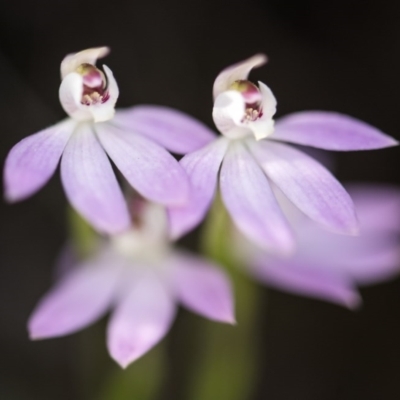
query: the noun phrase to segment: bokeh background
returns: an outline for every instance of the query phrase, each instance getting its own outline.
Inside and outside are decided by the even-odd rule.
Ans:
[[[108,45],[113,49],[105,63],[112,68],[120,87],[119,107],[148,103],[167,105],[183,110],[213,126],[211,117],[213,80],[222,68],[259,52],[266,52],[271,60],[267,66],[253,72],[252,78],[268,83],[278,100],[278,116],[300,110],[315,109],[334,110],[355,116],[400,139],[400,12],[398,2],[389,0],[338,0],[331,2],[316,0],[190,0],[112,0],[34,0],[3,0],[0,4],[0,156],[2,164],[9,149],[20,139],[63,118],[64,114],[58,100],[59,63],[66,54],[90,47]],[[254,339],[258,344],[259,361],[256,383],[248,400],[263,399],[273,400],[400,399],[400,278],[391,282],[361,289],[365,304],[359,312],[351,312],[338,306],[262,288],[262,301]],[[66,202],[57,173],[49,185],[29,200],[12,206],[0,201],[0,400],[88,400],[97,379],[81,372],[85,366],[108,361],[102,335],[94,350],[88,351],[88,333],[80,333],[66,338],[30,343],[26,330],[26,321],[36,302],[52,282],[54,262],[67,236]],[[182,311],[167,340],[168,374],[159,399],[187,400],[181,386],[195,354],[196,340],[185,341],[203,321]],[[367,181],[400,183],[399,149],[336,155],[338,177],[344,181]],[[184,243],[193,247],[196,236],[192,235]]]

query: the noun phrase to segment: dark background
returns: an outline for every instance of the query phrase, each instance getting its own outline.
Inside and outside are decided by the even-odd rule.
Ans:
[[[310,109],[336,110],[365,120],[400,140],[400,12],[396,1],[337,0],[333,2],[317,0],[254,0],[250,1],[222,0],[160,1],[4,0],[0,3],[0,158],[2,163],[8,151],[18,140],[57,121],[64,115],[58,100],[59,63],[66,54],[94,46],[109,45],[113,50],[105,62],[113,70],[120,87],[119,107],[147,103],[163,104],[183,110],[213,126],[211,118],[213,80],[222,68],[259,52],[266,52],[271,60],[266,67],[254,71],[252,77],[263,81],[270,86],[278,100],[278,116],[295,111]],[[260,330],[262,361],[254,399],[283,400],[311,400],[400,399],[400,279],[388,283],[363,289],[364,308],[354,313],[333,305],[269,290],[266,299],[268,306],[260,316]],[[54,260],[66,237],[65,209],[66,203],[57,175],[43,190],[27,201],[14,205],[0,204],[0,399],[81,400],[79,386],[84,385],[77,372],[79,334],[67,338],[31,343],[26,334],[26,321],[34,305],[51,283]],[[399,148],[379,151],[339,154],[337,174],[341,180],[374,181],[399,183]],[[167,385],[163,399],[181,399],[174,385]],[[179,355],[170,354],[172,374],[180,368],[173,368]],[[177,382],[180,376],[171,376]]]

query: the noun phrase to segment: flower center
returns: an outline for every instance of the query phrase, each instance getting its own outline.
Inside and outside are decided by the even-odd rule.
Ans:
[[[243,118],[242,122],[249,121],[254,121],[262,117],[262,95],[259,89],[256,85],[249,81],[245,80],[237,80],[230,85],[229,90],[234,90],[240,92],[243,97],[245,101],[245,114]]]
[[[100,70],[94,66],[90,64],[84,63],[79,66],[76,70],[83,78],[83,91],[81,101],[82,104],[87,105],[91,105],[99,103],[103,103],[107,101],[109,97],[109,94],[107,88],[107,82],[104,73]]]

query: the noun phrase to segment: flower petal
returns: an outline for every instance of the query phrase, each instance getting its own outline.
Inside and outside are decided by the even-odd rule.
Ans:
[[[269,259],[265,258],[257,261],[253,266],[251,271],[256,278],[271,286],[276,287],[282,290],[310,297],[314,297],[339,304],[352,309],[357,308],[361,302],[360,296],[356,288],[350,282],[339,275],[329,273],[318,267],[313,267],[308,264],[303,264],[295,259],[290,261]]]
[[[188,175],[191,185],[191,192],[189,201],[184,207],[175,207],[168,210],[169,215],[170,235],[173,239],[177,239],[192,229],[201,222],[210,206],[216,191],[218,172],[229,142],[226,138],[219,138],[214,142],[201,149],[182,158],[180,162],[183,168]]]
[[[231,286],[228,278],[221,269],[207,261],[200,258],[181,253],[175,255],[171,261],[171,265],[173,272],[173,282],[176,293],[179,299],[185,307],[212,320],[233,324],[235,323],[234,310],[234,301]]]
[[[137,278],[134,284],[126,297],[122,300],[113,313],[108,326],[107,337],[107,344],[110,355],[122,368],[125,368],[131,363],[143,355],[159,342],[165,335],[168,331],[174,318],[176,307],[171,295],[163,283],[149,273]]]
[[[345,186],[354,201],[361,226],[362,233],[365,231],[389,231],[400,232],[400,188],[393,185],[385,184],[375,184],[346,184]]]
[[[270,120],[275,115],[276,111],[277,101],[270,88],[262,82],[258,82],[260,93],[261,91],[262,99],[262,110],[263,114],[261,119],[264,120]]]
[[[256,142],[248,140],[251,151],[266,174],[298,208],[311,218],[336,232],[346,234],[356,234],[358,230],[358,224],[351,198],[341,185],[327,169],[307,155],[289,146],[269,141]]]
[[[107,156],[92,131],[93,127],[91,124],[80,124],[75,132],[71,137],[65,149],[61,163],[61,172],[62,180],[68,199],[77,211],[84,217],[99,231],[113,234],[127,229],[130,225],[130,218],[125,201]]]
[[[82,329],[92,323],[103,315],[111,304],[119,276],[120,270],[113,260],[106,257],[99,257],[83,264],[76,266],[65,275],[56,286],[45,295],[36,307],[29,320],[28,327],[31,339],[41,339],[66,335]]]
[[[92,114],[90,110],[91,106],[83,105],[81,102],[83,91],[83,77],[79,74],[74,72],[67,75],[62,81],[59,90],[59,99],[62,106],[65,112],[72,118],[76,120],[83,121],[92,119]]]
[[[376,128],[352,117],[333,112],[312,111],[308,112],[301,112],[292,114],[277,121],[275,131],[270,137],[272,139],[286,141],[309,146],[330,150],[342,151],[363,150],[378,149],[397,145],[399,143],[395,139],[383,133]]]
[[[111,70],[105,65],[103,65],[104,72],[107,78],[107,87],[108,97],[105,103],[101,102],[88,106],[82,105],[83,107],[87,107],[93,118],[94,122],[101,122],[109,120],[113,118],[115,113],[115,105],[117,101],[119,94],[119,89],[117,83]]]
[[[4,172],[5,194],[6,199],[11,202],[18,201],[30,196],[37,191],[48,181],[55,171],[62,153],[75,127],[75,122],[70,120],[66,120],[26,138],[22,140],[13,147],[9,153],[5,162]]]
[[[110,124],[97,124],[95,128],[100,141],[110,157],[128,181],[141,195],[150,200],[165,205],[180,205],[185,204],[188,199],[189,193],[189,184],[187,176],[182,168],[172,155],[169,154],[166,150],[150,140],[140,135],[123,130]]]
[[[256,55],[226,68],[218,75],[214,83],[213,89],[213,93],[214,99],[221,93],[227,90],[231,84],[237,80],[246,80],[249,74],[252,69],[264,65],[267,61],[267,57],[263,54],[256,54]]]
[[[97,59],[107,56],[110,51],[109,47],[99,47],[97,48],[92,48],[81,51],[77,53],[73,53],[66,56],[63,60],[61,64],[61,74],[62,80],[70,73],[75,71],[80,65],[85,63],[90,64],[95,66]]]
[[[215,99],[212,116],[215,124],[219,131],[229,138],[234,139],[244,137],[252,132],[248,126],[244,126],[242,120],[245,114],[245,101],[241,94],[236,91],[230,90],[222,93]]]
[[[292,235],[284,216],[274,196],[267,179],[253,157],[241,142],[232,142],[222,165],[220,182],[223,201],[237,227],[254,242],[263,247],[268,249],[287,253],[292,251],[294,244]]]
[[[186,154],[197,150],[205,146],[216,138],[215,134],[205,125],[193,118],[181,112],[168,107],[158,106],[137,106],[123,110],[118,110],[113,121],[116,124],[127,130],[143,135],[153,140],[170,151],[179,154]]]

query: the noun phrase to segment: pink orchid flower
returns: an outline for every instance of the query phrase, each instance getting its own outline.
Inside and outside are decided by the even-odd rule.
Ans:
[[[63,336],[80,330],[97,320],[110,309],[113,309],[107,329],[107,345],[110,356],[124,368],[147,352],[165,336],[174,320],[178,303],[208,319],[231,324],[235,323],[233,307],[233,297],[229,281],[225,274],[213,264],[201,258],[172,248],[168,241],[166,212],[159,205],[148,205],[143,206],[135,227],[127,232],[113,237],[99,247],[97,252],[89,259],[77,265],[70,265],[55,286],[41,300],[31,316],[28,325],[31,339],[40,339]]]
[[[107,155],[109,156],[126,179],[141,195],[150,200],[165,205],[182,205],[188,200],[189,184],[186,174],[178,163],[164,148],[170,142],[181,152],[195,151],[213,139],[209,132],[201,123],[188,121],[185,126],[190,129],[190,139],[183,135],[164,125],[157,130],[139,123],[126,126],[125,119],[137,111],[136,107],[116,112],[114,108],[119,94],[118,86],[112,72],[107,66],[103,66],[104,72],[95,66],[96,60],[107,55],[110,50],[106,47],[85,50],[65,57],[61,64],[61,76],[62,80],[59,92],[60,101],[69,118],[24,139],[12,148],[6,160],[4,172],[5,192],[6,199],[12,202],[27,198],[44,186],[54,173],[61,157],[61,178],[67,196],[72,206],[99,231],[112,234],[128,229],[130,225],[130,217],[120,188]],[[160,109],[160,117],[167,118],[170,112],[174,116],[175,111]]]
[[[264,248],[288,254],[294,250],[293,234],[271,190],[271,182],[277,185],[298,208],[311,218],[330,230],[338,233],[353,235],[358,233],[358,224],[351,198],[342,186],[326,168],[309,156],[284,142],[310,146],[324,149],[342,151],[378,149],[398,145],[397,141],[369,125],[351,117],[331,112],[314,111],[294,113],[275,122],[276,100],[270,89],[261,82],[256,85],[247,80],[251,69],[263,65],[266,61],[266,56],[259,54],[222,71],[215,80],[213,93],[214,97],[213,119],[223,137],[214,136],[214,140],[202,148],[184,156],[180,163],[188,174],[192,185],[191,199],[186,205],[169,208],[170,230],[172,238],[179,238],[201,222],[212,202],[219,182],[223,201],[236,226],[249,238]]]
[[[323,229],[313,221],[302,214],[286,199],[280,195],[280,203],[293,222],[298,246],[295,253],[289,258],[271,254],[249,242],[241,235],[235,235],[235,247],[251,275],[267,285],[298,294],[322,299],[352,308],[359,307],[361,300],[357,286],[371,284],[391,278],[400,272],[400,189],[392,186],[382,185],[352,185],[347,188],[355,203],[360,223],[360,236],[354,237],[334,234]]]

